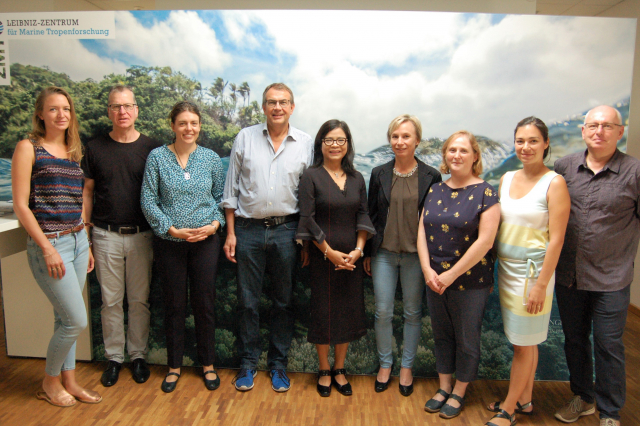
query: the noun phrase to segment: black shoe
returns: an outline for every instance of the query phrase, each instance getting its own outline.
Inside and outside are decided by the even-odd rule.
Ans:
[[[388,378],[387,382],[379,382],[376,378],[374,388],[377,393],[383,392],[387,389],[391,379],[389,376],[389,380]]]
[[[318,378],[317,391],[321,397],[326,397],[330,396],[331,392],[331,385],[327,386],[320,385],[319,382],[320,377],[327,376],[331,376],[331,371],[329,370],[319,370],[318,373]]]
[[[413,392],[413,383],[411,384],[406,386],[399,384],[399,390],[400,394],[406,397],[410,396]]]
[[[438,413],[445,404],[450,395],[450,394],[446,392],[442,389],[438,389],[436,393],[442,395],[445,399],[441,401],[435,400],[437,399],[432,398],[426,402],[424,410],[431,413]]]
[[[335,380],[335,376],[337,375],[341,375],[341,374],[346,376],[346,371],[343,367],[343,369],[340,369],[332,370],[331,375],[332,373],[332,384],[336,387],[337,391],[343,395],[347,396],[351,396],[352,394],[352,388],[350,383],[344,384],[346,385],[341,385]]]
[[[220,385],[220,379],[216,371],[214,370],[209,370],[203,373],[203,378],[205,386],[208,390],[212,391],[217,389]],[[216,378],[212,380],[207,379],[205,375],[212,373],[216,374]]]
[[[439,417],[446,419],[450,419],[455,417],[459,415],[463,409],[465,404],[465,399],[455,394],[451,393],[449,399],[455,400],[459,402],[460,406],[456,408],[449,404],[445,403],[440,410]]]
[[[161,390],[166,393],[170,393],[174,391],[176,387],[178,381],[181,375],[179,373],[169,372],[166,376],[161,385]],[[178,379],[174,382],[167,382],[166,378],[171,375],[173,375],[178,377]]]
[[[116,384],[118,380],[122,364],[115,361],[109,361],[108,365],[101,377],[101,382],[104,387],[110,387]]]
[[[131,367],[132,373],[132,377],[135,382],[140,384],[145,382],[149,379],[150,375],[150,371],[145,360],[142,358],[138,358],[133,360]]]

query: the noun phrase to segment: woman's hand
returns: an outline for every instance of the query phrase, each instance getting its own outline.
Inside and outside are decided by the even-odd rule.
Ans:
[[[88,264],[87,273],[89,273],[94,269],[95,263],[94,257],[92,253],[92,249],[90,245],[88,252],[89,250],[89,260]]]
[[[441,289],[439,285],[435,280],[435,278],[437,275],[434,270],[430,267],[425,268],[427,269],[423,269],[423,273],[425,280],[426,285],[432,290],[437,293],[441,295]]]
[[[528,299],[527,312],[534,315],[543,312],[544,306],[546,295],[546,287],[539,285],[535,285],[531,290]]]
[[[325,256],[336,266],[336,270],[341,269],[351,270],[355,269],[355,265],[348,263],[350,259],[350,255],[329,248]]]
[[[61,279],[66,273],[66,269],[63,261],[60,255],[54,247],[50,245],[50,247],[43,251],[43,256],[46,263],[47,269],[49,276],[55,279]]]
[[[371,257],[365,257],[363,261],[363,267],[366,274],[370,276],[372,275],[371,272]]]
[[[442,294],[455,280],[457,278],[454,273],[449,270],[434,277],[434,280],[437,284],[440,289],[440,294]]]
[[[177,229],[174,227],[172,225],[168,232],[169,235],[175,238],[187,240],[195,235],[199,235],[198,229],[185,228]]]
[[[355,264],[357,260],[361,257],[362,254],[360,250],[354,250],[349,253],[347,261],[347,264],[352,266],[354,267],[349,269],[352,270],[356,268]],[[348,269],[344,266],[338,266],[337,270],[338,269]]]

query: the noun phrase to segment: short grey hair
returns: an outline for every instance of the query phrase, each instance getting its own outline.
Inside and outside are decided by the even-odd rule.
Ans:
[[[136,103],[135,94],[132,87],[128,85],[120,84],[116,84],[118,85],[113,86],[110,91],[108,95],[108,100],[110,100],[112,94],[115,93],[121,93],[127,91],[129,91],[132,95],[134,104]]]
[[[263,93],[262,102],[262,106],[266,105],[266,95],[269,90],[272,89],[283,91],[287,91],[290,95],[291,99],[290,100],[292,105],[295,105],[293,92],[292,91],[286,84],[282,83],[272,83],[266,87]]]

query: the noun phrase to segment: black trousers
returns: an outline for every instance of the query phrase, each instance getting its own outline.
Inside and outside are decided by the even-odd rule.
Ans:
[[[162,285],[165,315],[164,319],[166,339],[168,364],[170,368],[181,368],[184,350],[185,324],[187,308],[187,296],[189,292],[194,317],[197,348],[197,360],[202,366],[213,365],[215,357],[215,285],[220,247],[220,241],[217,234],[199,242],[177,242],[154,237],[154,256]]]
[[[619,412],[625,403],[626,383],[625,359],[623,335],[630,298],[630,285],[618,291],[602,292],[579,290],[575,286],[569,287],[556,284],[555,291],[565,339],[565,352],[570,375],[570,385],[572,392],[588,402],[596,401],[601,416],[620,420]],[[595,387],[593,379],[594,365],[591,354],[595,355]],[[593,329],[593,347],[590,338]]]
[[[482,322],[486,305],[491,288],[476,289],[460,291],[447,289],[441,296],[427,287],[427,300],[434,338],[436,363],[436,369],[439,374],[456,374],[456,379],[466,383],[476,380],[480,361],[481,337]]]

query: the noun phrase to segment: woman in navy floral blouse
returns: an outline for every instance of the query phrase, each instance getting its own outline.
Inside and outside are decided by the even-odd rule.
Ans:
[[[160,388],[167,393],[174,390],[178,381],[183,360],[187,294],[187,281],[189,285],[191,305],[194,312],[198,362],[203,366],[203,379],[207,389],[216,390],[221,382],[213,367],[215,352],[215,317],[214,313],[215,285],[220,244],[217,232],[224,223],[224,214],[218,205],[221,199],[224,183],[224,173],[220,157],[211,150],[197,145],[201,122],[200,112],[195,104],[188,102],[179,102],[173,108],[170,115],[172,129],[175,134],[174,144],[153,149],[147,160],[141,196],[142,211],[154,232],[154,254],[163,289],[167,354],[169,371]]]
[[[458,416],[464,405],[464,397],[468,383],[476,379],[480,358],[480,334],[485,305],[493,283],[493,271],[494,261],[491,251],[500,220],[500,210],[497,193],[493,187],[479,178],[482,168],[480,149],[474,135],[465,131],[459,131],[450,136],[442,147],[443,160],[440,170],[451,175],[449,179],[431,186],[424,205],[418,233],[418,252],[427,287],[427,299],[435,343],[436,368],[440,378],[440,390],[425,404],[425,410],[432,413],[439,412],[440,417],[447,419]],[[456,375],[455,387],[452,378],[454,371]]]

